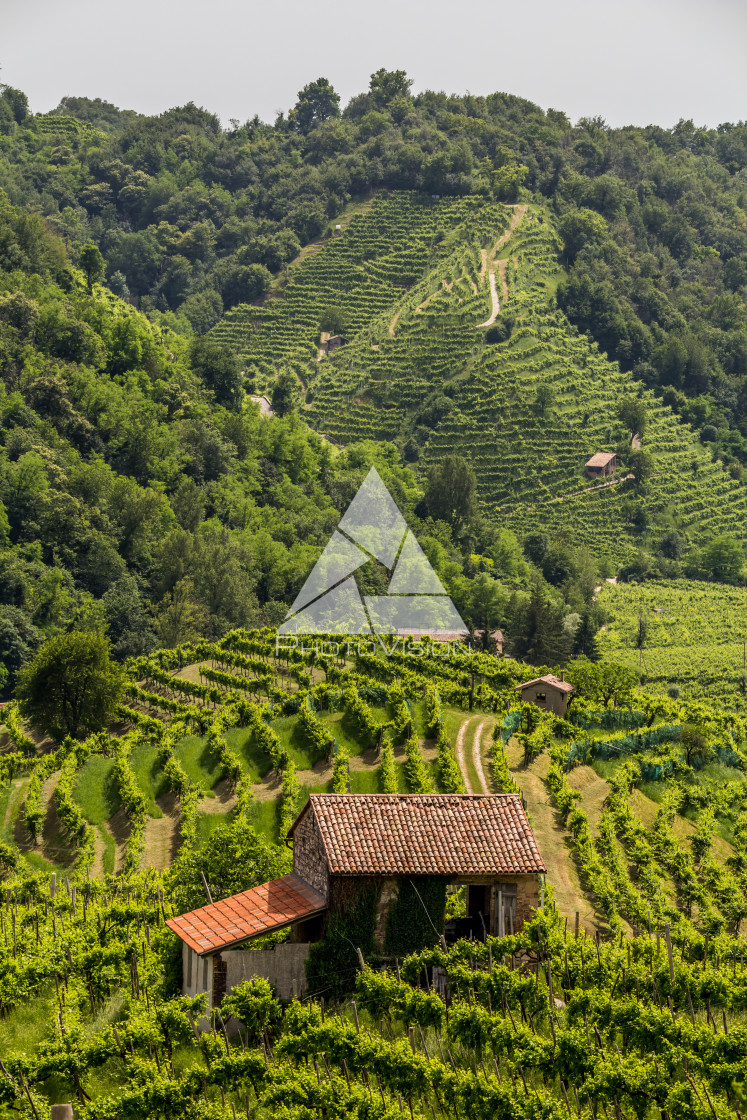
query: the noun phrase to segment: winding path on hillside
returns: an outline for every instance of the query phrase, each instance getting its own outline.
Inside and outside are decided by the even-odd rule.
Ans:
[[[489,272],[489,282],[492,308],[491,313],[488,319],[479,325],[481,327],[488,327],[494,324],[498,316],[500,309],[495,276],[495,271]]]
[[[527,803],[531,826],[547,868],[547,881],[552,885],[559,914],[567,917],[571,929],[576,911],[580,913],[580,925],[591,933],[597,928],[597,916],[591,901],[585,895],[580,882],[569,841],[569,835],[563,826],[551,801],[550,793],[545,783],[550,763],[548,754],[541,755],[527,769],[521,764],[522,752],[517,741],[513,738],[509,741],[506,754],[512,777],[522,793]]]
[[[474,717],[469,717],[463,721],[459,728],[455,744],[455,757],[464,781],[467,794],[474,794],[474,791],[466,761],[465,752],[465,739],[468,728]]]
[[[151,867],[157,870],[163,870],[169,867],[175,858],[180,841],[179,828],[181,817],[178,800],[174,792],[168,792],[155,800],[163,815],[158,818],[148,818],[145,823],[144,836],[143,869]]]
[[[482,749],[482,736],[487,723],[483,720],[479,724],[474,734],[472,746],[472,757],[475,771],[477,775],[481,788],[473,791],[476,793],[482,793],[486,794],[490,792],[488,782],[483,768]]]
[[[513,211],[509,227],[499,238],[490,252],[482,249],[482,259],[481,280],[487,272],[490,287],[491,303],[491,316],[477,327],[488,327],[494,324],[499,314],[500,310],[496,279],[496,271],[500,272],[503,291],[504,300],[508,300],[508,288],[506,274],[506,260],[496,260],[496,255],[509,239],[526,214],[528,208],[526,203],[512,206]]]

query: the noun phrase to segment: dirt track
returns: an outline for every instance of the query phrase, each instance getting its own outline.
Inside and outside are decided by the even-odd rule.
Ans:
[[[474,717],[471,717],[464,720],[459,728],[455,745],[455,757],[465,783],[467,793],[472,794],[475,792],[472,785],[465,757],[464,742],[468,726]]]
[[[579,910],[581,927],[593,933],[597,926],[596,916],[592,903],[583,892],[569,843],[569,836],[551,802],[550,795],[544,780],[549,768],[549,757],[543,754],[526,770],[521,763],[522,754],[517,742],[512,739],[509,744],[507,754],[512,776],[527,802],[530,821],[541,853],[547,868],[547,881],[553,888],[555,901],[560,914],[568,917],[569,927],[573,924],[575,912]]]

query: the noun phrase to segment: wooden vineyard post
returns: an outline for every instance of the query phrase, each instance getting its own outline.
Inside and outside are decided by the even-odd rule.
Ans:
[[[674,974],[673,959],[670,926],[668,922],[665,926],[665,934],[668,956],[670,981],[673,985],[674,982]]]

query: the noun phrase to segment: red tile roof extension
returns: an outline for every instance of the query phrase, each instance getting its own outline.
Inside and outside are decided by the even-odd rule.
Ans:
[[[546,871],[519,795],[506,793],[491,795],[377,795],[312,794],[305,810],[314,814],[325,847],[330,873],[346,875],[429,875],[438,876],[528,874]],[[298,821],[290,829],[291,837]]]
[[[169,920],[166,924],[198,954],[205,955],[240,943],[250,938],[267,933],[320,912],[326,908],[326,900],[297,875],[293,873]]]

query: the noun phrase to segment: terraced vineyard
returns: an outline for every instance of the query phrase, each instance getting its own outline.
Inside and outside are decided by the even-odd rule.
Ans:
[[[574,329],[555,305],[554,293],[561,271],[558,261],[559,242],[546,213],[535,206],[504,208],[476,198],[434,201],[407,194],[377,197],[369,213],[354,218],[347,231],[297,268],[283,295],[258,308],[236,308],[213,331],[232,343],[247,364],[270,374],[287,360],[310,388],[307,419],[341,444],[364,437],[405,441],[412,435],[421,444],[421,467],[455,450],[474,464],[483,506],[500,523],[523,533],[538,526],[592,547],[594,554],[620,563],[644,541],[656,544],[656,529],[638,535],[631,530],[630,499],[636,500],[634,484],[621,473],[612,487],[588,481],[582,466],[595,451],[612,449],[630,439],[615,415],[621,396],[641,393],[650,416],[643,447],[654,455],[655,468],[644,499],[648,515],[667,512],[695,544],[727,530],[744,540],[747,533],[747,487],[729,476],[670,410],[632,380]],[[343,307],[351,322],[350,344],[316,362],[319,312],[331,303]],[[502,344],[487,344],[481,326],[491,319],[491,274],[495,276],[500,305],[517,317],[512,337]],[[536,403],[539,386],[550,387],[554,401],[544,412]]]
[[[472,198],[422,201],[410,194],[389,195],[378,195],[366,216],[355,216],[341,236],[335,237],[318,253],[310,256],[290,272],[285,289],[261,307],[240,306],[227,313],[211,333],[218,339],[229,342],[243,361],[266,374],[274,374],[282,361],[294,367],[307,382],[316,363],[320,316],[327,307],[339,307],[349,325],[347,334],[361,338],[378,337],[390,321],[403,294],[419,284],[423,276],[439,266],[454,242],[465,242],[472,246],[472,267],[475,273],[479,267],[481,238],[487,238],[493,229],[501,230],[508,220],[505,208]]]
[[[35,126],[38,132],[45,136],[58,137],[73,145],[79,139],[93,140],[97,138],[105,138],[107,134],[88,123],[74,117],[55,114],[37,114],[34,119]]]
[[[655,582],[638,585],[605,583],[598,599],[609,615],[609,621],[598,636],[599,647],[605,657],[644,673],[648,689],[660,693],[674,687],[685,697],[708,696],[740,711],[747,707],[746,645],[747,641],[747,591],[742,587],[679,580]],[[641,616],[647,629],[642,652],[636,648],[636,637]]]
[[[6,890],[0,958],[0,1044],[4,1073],[0,1114],[41,1118],[50,1102],[77,1098],[77,1115],[86,1120],[126,1120],[134,1116],[232,1120],[234,1116],[392,1120],[397,1116],[536,1120],[611,1115],[657,1120],[663,1110],[678,1120],[733,1116],[744,1096],[747,1043],[743,924],[747,911],[747,722],[703,703],[678,703],[635,692],[629,709],[600,708],[590,695],[575,698],[567,721],[517,703],[512,686],[533,670],[484,655],[418,658],[404,652],[321,657],[307,650],[276,654],[271,633],[236,631],[216,645],[203,643],[132,661],[119,739],[104,734],[38,749],[11,709],[4,714],[11,747],[1,753],[7,842],[0,847]],[[348,997],[281,1004],[259,980],[241,987],[242,1004],[229,996],[201,1034],[196,1027],[205,999],[175,995],[174,939],[163,922],[181,909],[213,826],[227,823],[243,836],[265,833],[281,861],[285,850],[273,845],[296,814],[308,785],[332,790],[520,790],[548,867],[543,905],[522,933],[444,948],[439,942],[398,962],[364,960],[346,946],[337,971]],[[176,820],[171,871],[147,870],[157,813],[168,808]],[[99,823],[108,798],[118,798],[121,836],[114,845],[119,874],[102,874]],[[714,762],[686,764],[678,734],[695,720],[708,739]],[[31,840],[24,846],[7,838],[16,811]],[[450,1005],[433,989],[436,967],[449,988]],[[54,805],[54,833],[44,798]]]

